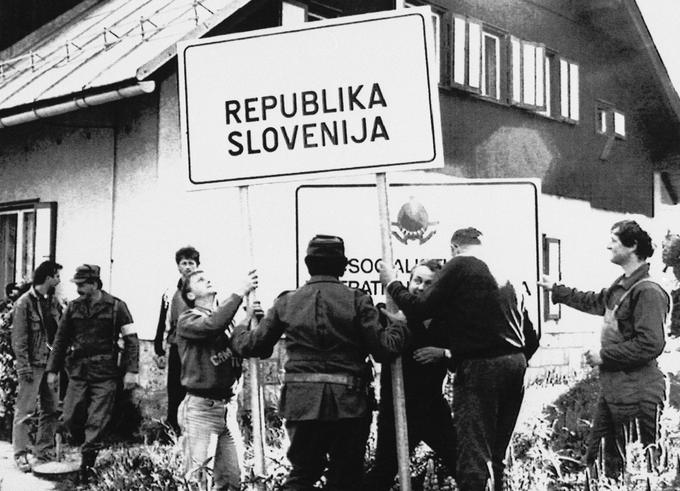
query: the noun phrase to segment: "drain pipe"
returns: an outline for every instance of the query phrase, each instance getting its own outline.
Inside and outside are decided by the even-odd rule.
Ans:
[[[28,123],[39,119],[46,118],[63,114],[92,106],[99,105],[123,99],[145,94],[152,93],[155,89],[155,81],[142,81],[130,86],[128,86],[102,93],[81,97],[65,102],[33,109],[32,110],[0,118],[0,128]]]

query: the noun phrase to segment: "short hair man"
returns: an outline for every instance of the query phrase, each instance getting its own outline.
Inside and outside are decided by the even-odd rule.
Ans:
[[[630,437],[639,439],[645,447],[656,442],[657,415],[665,402],[665,378],[657,364],[657,358],[662,352],[665,345],[664,332],[665,319],[669,311],[669,297],[662,287],[650,278],[647,260],[654,252],[650,236],[633,220],[624,220],[613,224],[610,233],[610,241],[607,247],[611,254],[610,261],[622,268],[623,272],[609,287],[597,292],[584,292],[561,285],[545,278],[538,285],[552,292],[552,302],[564,304],[584,312],[604,316],[600,349],[586,351],[586,359],[591,366],[600,366],[600,393],[589,441],[586,460],[589,465],[595,463],[601,439],[605,440],[605,470],[611,477],[619,474],[623,463],[619,449],[625,450],[625,432],[631,429]]]
[[[103,433],[111,417],[121,369],[124,373],[124,390],[130,390],[135,386],[138,369],[139,345],[133,321],[125,302],[102,290],[99,265],[83,264],[77,268],[72,280],[77,286],[79,297],[69,303],[59,325],[54,344],[47,366],[48,380],[51,385],[56,385],[58,372],[66,365],[69,376],[69,383],[64,401],[62,417],[65,428],[69,431],[74,430],[76,409],[81,403],[86,406],[85,440],[81,447],[81,480],[87,483],[102,443]],[[119,365],[118,339],[122,337],[124,346]]]
[[[409,445],[410,452],[422,441],[435,451],[446,465],[451,475],[455,474],[456,458],[456,438],[450,406],[443,396],[442,388],[451,354],[450,350],[445,348],[448,344],[446,335],[436,323],[431,323],[426,327],[427,322],[408,320],[408,325],[411,336],[407,349],[402,355],[403,376]],[[377,426],[377,441],[374,464],[365,477],[362,489],[369,491],[386,491],[392,489],[398,468],[395,426],[390,364],[382,365],[380,377],[380,399]],[[434,283],[442,265],[436,260],[420,261],[411,271],[408,291],[419,297]],[[407,321],[400,311],[400,315],[386,314],[397,322]]]
[[[55,288],[60,282],[61,265],[53,261],[45,261],[34,270],[32,287],[18,298],[14,306],[14,313],[12,329],[12,345],[15,356],[15,366],[19,380],[13,424],[12,440],[16,467],[25,472],[31,471],[31,463],[28,459],[30,448],[31,417],[35,411],[39,399],[38,425],[35,437],[34,455],[39,463],[50,460],[54,445],[54,434],[56,429],[58,394],[48,385],[45,369],[61,315],[61,307],[54,294]]]
[[[512,435],[524,394],[523,383],[526,366],[520,312],[514,287],[510,282],[499,283],[486,263],[479,258],[482,254],[481,232],[474,228],[469,227],[454,231],[451,241],[452,259],[445,264],[436,283],[421,295],[413,295],[396,279],[393,267],[382,265],[381,279],[391,297],[409,319],[430,319],[448,332],[449,344],[456,370],[453,405],[458,449],[456,472],[456,481],[461,489],[470,490],[503,489],[504,456]]]
[[[242,468],[241,463],[242,444],[237,418],[237,405],[236,394],[241,374],[241,360],[233,355],[230,345],[231,323],[244,297],[258,285],[258,279],[255,270],[249,273],[239,288],[215,309],[216,293],[207,275],[202,271],[196,270],[185,277],[181,294],[189,308],[180,315],[177,323],[176,340],[181,361],[181,381],[186,390],[186,395],[179,408],[179,422],[182,434],[187,474],[198,471],[200,481],[206,480],[203,469],[207,460],[213,469],[213,490],[240,490]]]
[[[166,290],[162,297],[154,345],[155,354],[160,357],[167,357],[167,410],[166,423],[177,433],[179,429],[177,418],[177,410],[185,395],[185,390],[181,383],[181,364],[176,341],[176,329],[178,318],[188,307],[182,297],[181,291],[186,278],[200,266],[200,252],[191,246],[185,246],[176,251],[175,260],[180,277],[176,285]]]
[[[285,335],[287,358],[280,402],[280,414],[285,420],[290,442],[287,455],[292,467],[282,489],[289,490],[311,489],[327,467],[327,488],[346,491],[359,489],[362,475],[365,449],[370,427],[374,398],[370,385],[372,374],[365,363],[370,352],[379,362],[398,356],[406,341],[408,330],[404,325],[381,326],[378,322],[378,314],[368,293],[342,285],[338,278],[344,274],[347,262],[342,238],[318,234],[309,242],[305,262],[312,278],[298,290],[281,293],[256,330],[248,331],[244,325],[237,326],[231,343],[235,352],[243,356],[268,358],[281,335]]]

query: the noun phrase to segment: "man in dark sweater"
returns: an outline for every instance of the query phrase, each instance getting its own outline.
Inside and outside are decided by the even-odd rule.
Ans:
[[[200,480],[206,480],[205,465],[212,467],[213,490],[239,490],[241,478],[242,443],[237,419],[236,394],[241,374],[242,362],[232,353],[230,339],[232,321],[244,297],[259,284],[255,271],[250,272],[237,290],[215,308],[215,291],[211,282],[203,271],[197,270],[188,275],[182,287],[182,296],[189,308],[178,317],[176,337],[181,364],[181,382],[186,391],[186,395],[178,410],[178,419],[182,431],[186,470],[187,474],[197,473]]]
[[[458,448],[456,479],[460,488],[467,491],[502,490],[505,453],[514,429],[524,393],[523,380],[526,368],[522,319],[514,286],[508,281],[498,282],[485,262],[481,260],[481,233],[472,227],[455,231],[451,240],[452,259],[445,264],[437,282],[421,296],[412,295],[396,278],[394,268],[384,265],[381,270],[381,279],[391,297],[409,319],[430,319],[446,329],[456,375],[454,383],[454,419]]]

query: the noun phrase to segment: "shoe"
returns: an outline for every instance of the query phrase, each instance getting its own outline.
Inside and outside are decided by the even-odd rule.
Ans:
[[[28,455],[25,453],[15,456],[15,463],[18,469],[22,472],[27,473],[32,471],[32,467],[28,459]]]

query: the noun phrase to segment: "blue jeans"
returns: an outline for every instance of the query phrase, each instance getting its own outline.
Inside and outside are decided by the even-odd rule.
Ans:
[[[18,388],[13,425],[12,443],[15,456],[28,452],[30,447],[30,439],[29,432],[30,428],[29,421],[38,407],[39,398],[38,426],[35,441],[34,454],[39,457],[46,456],[54,447],[54,437],[57,425],[57,392],[52,390],[47,383],[44,367],[32,367],[32,381],[28,383],[20,379]]]
[[[184,453],[185,468],[188,478],[196,474],[201,482],[207,479],[206,467],[213,469],[213,490],[240,490],[243,446],[237,419],[237,404],[235,398],[228,401],[210,399],[187,394],[178,409],[178,420],[182,433],[181,439]]]

